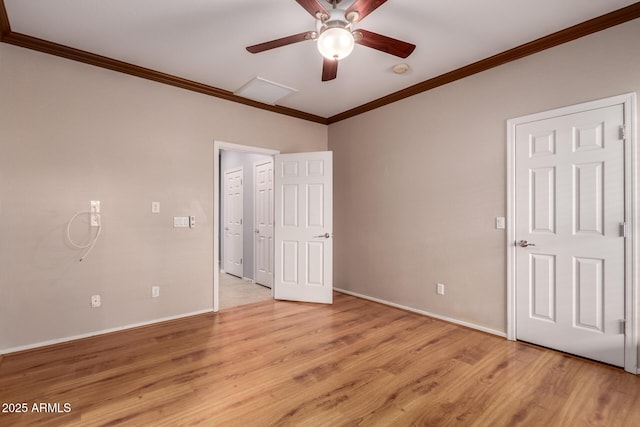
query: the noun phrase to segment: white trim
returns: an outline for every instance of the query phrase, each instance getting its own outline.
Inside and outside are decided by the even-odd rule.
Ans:
[[[268,149],[237,144],[214,140],[214,168],[213,172],[214,188],[213,231],[214,243],[213,266],[214,264],[213,303],[213,312],[219,311],[219,276],[220,266],[219,260],[220,248],[219,244],[220,242],[219,235],[220,205],[219,201],[220,195],[220,150],[224,150],[271,155],[280,154],[279,150]]]
[[[333,290],[342,293],[364,299],[376,302],[385,305],[404,310],[445,321],[451,323],[463,326],[501,337],[506,338],[506,333],[501,331],[496,330],[482,326],[441,315],[436,314],[423,310],[394,303],[384,300],[357,293],[334,287]]]
[[[514,236],[515,230],[515,148],[515,124],[512,119],[507,121],[507,216],[506,220],[507,266],[507,339],[514,341],[516,338],[516,311],[515,313],[516,301],[515,286],[516,280],[515,273],[515,240]]]
[[[626,240],[625,279],[626,322],[625,339],[625,371],[638,373],[638,315],[637,311],[638,305],[638,283],[636,258],[638,241],[635,222],[637,211],[637,153],[637,113],[636,109],[637,99],[635,92],[626,95],[624,104],[626,133],[625,148],[625,220],[630,234]]]
[[[635,258],[638,239],[636,235],[635,224],[637,209],[636,184],[637,176],[636,153],[637,140],[636,125],[636,93],[630,93],[588,102],[507,120],[507,283],[507,339],[516,340],[515,267],[515,139],[516,126],[524,123],[611,106],[624,104],[624,122],[626,126],[627,136],[625,142],[625,214],[629,235],[625,242],[625,307],[626,319],[625,344],[625,371],[632,373],[640,373],[637,364],[638,349],[637,310],[638,306],[637,295],[638,273]]]
[[[200,315],[208,313],[213,313],[213,310],[208,309],[172,316],[131,324],[83,334],[35,343],[23,346],[0,350],[0,354],[5,355],[12,353],[63,343],[81,339],[125,330],[164,322],[174,320]]]

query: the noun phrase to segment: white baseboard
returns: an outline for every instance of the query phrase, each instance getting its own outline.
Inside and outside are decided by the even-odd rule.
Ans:
[[[13,353],[38,348],[71,341],[109,333],[163,322],[173,320],[214,312],[210,309],[193,312],[156,319],[149,321],[126,325],[118,327],[83,334],[45,341],[32,344],[0,350],[0,355],[5,355]]]
[[[345,294],[350,295],[379,303],[404,310],[431,317],[477,330],[505,338],[507,337],[506,332],[496,330],[460,320],[436,314],[423,310],[394,303],[384,300],[334,287],[334,290]]]

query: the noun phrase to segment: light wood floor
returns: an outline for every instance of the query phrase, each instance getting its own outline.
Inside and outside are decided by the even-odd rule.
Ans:
[[[0,425],[146,425],[268,426],[279,425],[328,426],[452,426],[640,426],[640,379],[621,370],[490,335],[338,293],[332,306],[285,302],[271,300],[199,316],[5,356],[0,365],[0,402],[70,403],[71,413],[35,414],[0,414]]]

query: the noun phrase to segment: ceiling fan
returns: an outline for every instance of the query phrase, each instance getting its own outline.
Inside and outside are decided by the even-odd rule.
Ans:
[[[389,54],[404,58],[408,57],[414,50],[416,46],[412,44],[386,36],[362,29],[352,29],[353,24],[359,22],[365,17],[386,2],[388,0],[356,0],[346,9],[337,8],[341,0],[326,1],[333,6],[329,11],[319,0],[296,0],[306,11],[316,18],[317,22],[315,31],[309,31],[281,38],[250,46],[245,49],[251,53],[257,53],[307,40],[313,40],[317,41],[318,48],[323,57],[322,81],[328,81],[336,78],[338,61],[349,55],[353,49],[355,44],[366,46]]]

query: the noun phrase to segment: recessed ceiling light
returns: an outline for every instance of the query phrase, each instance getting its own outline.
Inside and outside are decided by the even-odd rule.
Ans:
[[[251,99],[271,105],[275,105],[278,101],[297,90],[259,77],[255,77],[236,91],[233,93],[236,95]]]
[[[393,68],[393,72],[397,74],[403,74],[409,71],[410,68],[408,64],[404,63],[402,63],[395,65]]]

